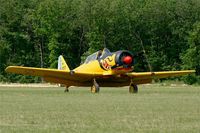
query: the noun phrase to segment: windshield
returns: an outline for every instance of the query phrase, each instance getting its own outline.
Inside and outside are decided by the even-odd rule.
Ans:
[[[105,50],[101,51],[101,50],[96,52],[91,55],[89,55],[86,59],[84,63],[86,64],[94,60],[103,59],[107,57],[107,56],[111,56],[113,54],[106,48],[103,49]]]
[[[106,48],[104,48],[104,49],[101,56],[99,57],[102,59],[106,58],[107,56],[111,56],[113,54]]]
[[[84,63],[86,64],[89,63],[89,62],[97,59],[97,54],[98,56],[99,51],[94,53],[93,54],[88,56],[85,61]]]

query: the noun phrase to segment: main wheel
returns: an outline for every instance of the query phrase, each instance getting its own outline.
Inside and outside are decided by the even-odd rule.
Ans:
[[[97,84],[96,80],[94,80],[93,85],[91,88],[91,92],[94,93],[99,93],[100,89],[98,84]]]
[[[129,87],[129,93],[138,93],[138,89],[137,85],[133,84],[132,83]]]

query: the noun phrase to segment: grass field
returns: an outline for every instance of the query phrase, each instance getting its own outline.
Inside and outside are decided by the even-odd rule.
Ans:
[[[55,133],[136,133],[134,132],[143,133],[158,133],[162,132],[171,133],[195,133],[200,132],[200,87],[188,86],[172,86],[150,85],[146,85],[144,86],[140,86],[139,94],[129,94],[127,87],[123,88],[101,88],[100,94],[92,94],[89,92],[89,88],[72,88],[69,93],[64,93],[63,88],[49,87],[51,88],[11,87],[0,87],[0,133],[27,133],[31,132],[42,133],[50,132]]]

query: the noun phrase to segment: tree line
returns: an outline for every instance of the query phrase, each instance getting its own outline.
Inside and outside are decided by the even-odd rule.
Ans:
[[[200,70],[200,0],[109,0],[22,0],[0,0],[1,5],[0,8],[0,81],[13,82],[40,82],[40,78],[18,75],[8,74],[4,71],[7,66],[14,65],[40,67],[57,68],[57,59],[59,55],[63,54],[71,69],[78,66],[90,54],[105,47],[113,51],[124,49],[132,51],[134,53],[138,53],[144,50],[152,67],[152,71],[191,69],[196,69],[198,74]],[[147,60],[143,55],[136,57],[137,63],[135,67],[136,71],[149,71]],[[200,77],[192,75],[183,78],[188,83],[200,83]]]

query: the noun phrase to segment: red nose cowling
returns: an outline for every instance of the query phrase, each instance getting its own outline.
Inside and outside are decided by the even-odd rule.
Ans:
[[[127,56],[123,58],[123,62],[126,64],[131,64],[133,60],[131,56]]]

